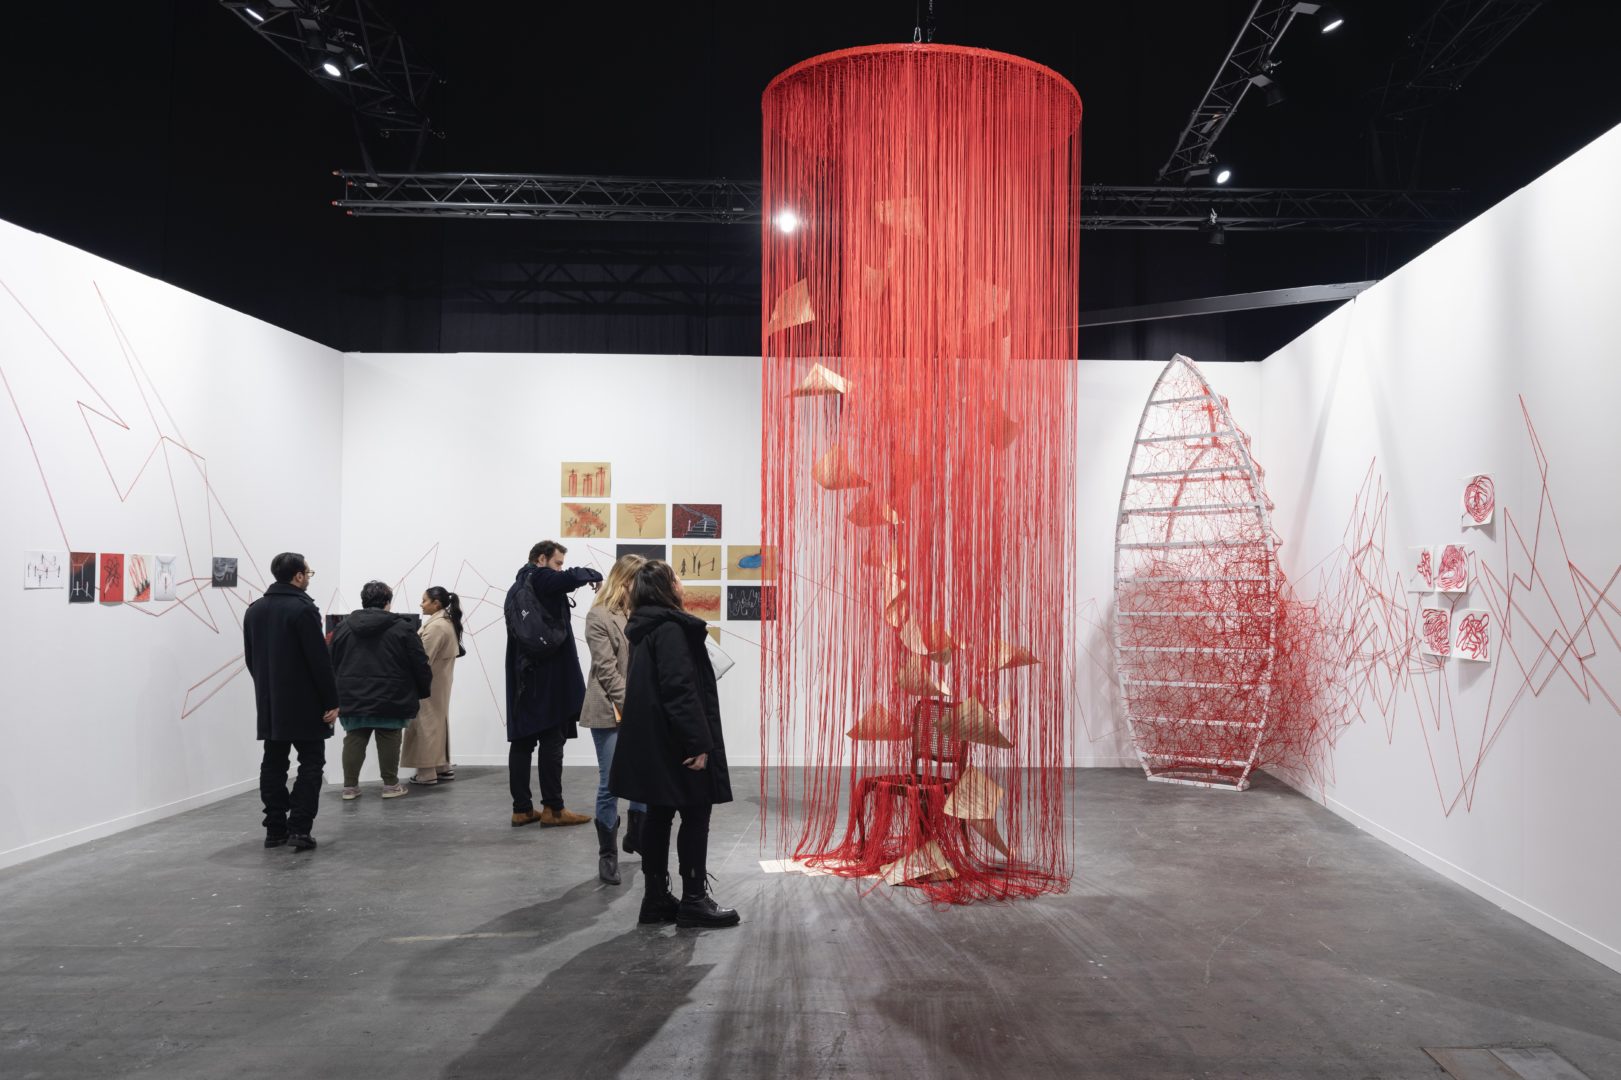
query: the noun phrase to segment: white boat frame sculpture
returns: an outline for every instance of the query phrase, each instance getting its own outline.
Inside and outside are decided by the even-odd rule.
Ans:
[[[1190,359],[1178,353],[1161,373],[1142,412],[1123,484],[1116,529],[1114,646],[1124,709],[1134,746],[1149,780],[1232,790],[1246,790],[1271,720],[1282,578],[1263,471],[1251,458],[1248,436],[1233,422],[1228,405]]]

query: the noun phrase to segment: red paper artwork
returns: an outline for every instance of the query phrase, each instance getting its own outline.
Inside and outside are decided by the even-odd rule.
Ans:
[[[763,623],[762,742],[776,782],[778,823],[795,856],[834,874],[915,888],[937,903],[1025,897],[1067,886],[1071,840],[1065,824],[1067,722],[1075,709],[1069,625],[1073,617],[1080,100],[1068,82],[1036,63],[986,50],[919,44],[869,47],[816,57],[781,74],[764,92],[763,463],[762,543],[777,550],[777,619]]]
[[[1463,496],[1463,510],[1461,522],[1462,527],[1482,527],[1490,524],[1493,518],[1496,502],[1495,486],[1491,475],[1477,474],[1466,478]]]

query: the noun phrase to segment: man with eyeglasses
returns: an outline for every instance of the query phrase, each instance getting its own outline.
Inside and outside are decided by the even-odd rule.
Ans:
[[[336,680],[322,630],[319,609],[306,590],[314,573],[301,553],[282,552],[270,562],[274,582],[247,610],[243,619],[244,655],[248,672],[254,681],[259,741],[264,743],[260,782],[266,849],[290,844],[298,852],[318,846],[311,833],[323,779],[325,740],[332,735],[339,704]],[[297,750],[299,771],[290,796],[287,787],[290,753]]]

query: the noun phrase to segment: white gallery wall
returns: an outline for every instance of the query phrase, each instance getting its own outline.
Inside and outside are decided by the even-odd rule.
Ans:
[[[1621,501],[1621,442],[1614,411],[1621,394],[1621,204],[1591,197],[1621,176],[1621,132],[1618,127],[1336,312],[1260,366],[1264,416],[1254,450],[1266,467],[1288,569],[1305,597],[1353,611],[1412,613],[1420,601],[1390,584],[1412,545],[1466,543],[1475,551],[1474,586],[1457,606],[1489,610],[1496,654],[1491,665],[1418,657],[1400,631],[1373,634],[1353,667],[1371,678],[1314,791],[1331,809],[1612,967],[1621,967],[1621,845],[1613,772],[1621,753]],[[1489,529],[1460,528],[1463,476],[1489,472],[1495,479],[1499,508]],[[1354,564],[1365,583],[1349,589],[1336,571]]]
[[[336,577],[342,372],[341,356],[329,349],[45,237],[0,222],[0,512],[0,548],[13,563],[12,604],[0,627],[7,699],[0,723],[7,764],[0,790],[0,865],[7,865],[164,816],[256,785],[258,757],[250,680],[241,670],[240,614],[268,581],[270,557],[287,547],[304,551],[316,569]],[[62,559],[68,551],[177,556],[175,600],[70,604],[67,588],[23,589],[26,555],[35,550]],[[211,559],[217,555],[239,559],[238,587],[212,588]]]
[[[563,461],[610,461],[613,502],[705,502],[723,505],[723,544],[760,541],[760,361],[758,357],[466,354],[444,356],[353,354],[345,359],[342,581],[315,589],[323,609],[346,611],[358,605],[359,587],[373,577],[396,587],[395,610],[414,610],[424,588],[439,584],[460,594],[467,609],[468,653],[458,664],[451,711],[453,756],[462,764],[505,762],[502,599],[534,541],[559,537]],[[1079,532],[1078,697],[1072,746],[1076,765],[1136,765],[1118,710],[1108,640],[1114,512],[1137,421],[1162,362],[1081,361],[1079,379],[1077,524]],[[730,759],[739,764],[759,763],[759,623],[722,621],[722,646],[738,663],[719,685]],[[1259,419],[1259,366],[1219,365],[1210,374],[1219,391],[1229,396],[1241,426]],[[566,540],[570,561],[607,570],[623,537]],[[591,741],[582,735],[564,753],[568,764],[595,763]],[[578,637],[593,594],[581,590],[575,615]]]

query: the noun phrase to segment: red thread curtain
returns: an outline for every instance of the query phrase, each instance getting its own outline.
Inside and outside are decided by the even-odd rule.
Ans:
[[[868,47],[814,57],[779,75],[764,92],[763,357],[763,543],[774,552],[776,617],[763,625],[762,740],[766,763],[785,766],[761,781],[795,856],[848,876],[919,887],[936,902],[1002,899],[1064,888],[1071,872],[1066,812],[1074,574],[1075,374],[1078,279],[1080,101],[1071,84],[1047,68],[1009,55],[967,48],[917,44]]]

